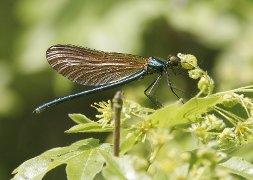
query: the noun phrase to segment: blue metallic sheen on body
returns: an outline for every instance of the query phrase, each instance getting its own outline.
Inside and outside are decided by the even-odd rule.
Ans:
[[[143,70],[123,79],[113,83],[102,86],[97,87],[89,90],[83,91],[82,92],[70,95],[60,98],[54,100],[50,102],[44,104],[40,106],[33,111],[33,113],[39,113],[45,109],[53,105],[54,105],[67,101],[74,99],[75,99],[84,95],[92,94],[97,93],[104,90],[109,89],[113,87],[115,87],[131,82],[144,76],[147,74],[147,71]]]
[[[149,66],[155,67],[159,67],[164,66],[165,62],[164,64],[164,61],[158,60],[160,59],[154,58],[152,57],[150,61],[149,62]]]
[[[149,61],[148,62],[148,70],[147,68],[148,73],[160,72],[163,71],[164,67],[165,69],[167,65],[167,62],[159,59],[158,58],[150,57]]]

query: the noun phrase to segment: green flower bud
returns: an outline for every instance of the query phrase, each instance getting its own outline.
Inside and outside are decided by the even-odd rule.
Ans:
[[[198,83],[198,87],[202,93],[207,94],[211,94],[213,90],[214,86],[214,82],[213,81],[210,77],[206,75],[207,76],[202,76]]]
[[[221,150],[226,151],[224,150],[229,151],[234,149],[240,145],[240,141],[239,141],[238,137],[235,132],[235,128],[234,127],[232,128],[225,128],[222,133],[220,133],[217,137],[218,146]]]
[[[190,54],[184,54],[178,53],[177,56],[180,60],[181,64],[184,69],[190,69],[197,68],[198,64],[197,66],[197,60],[195,56]]]
[[[246,143],[251,140],[252,140],[253,136],[252,131],[253,133],[253,120],[250,118],[244,122],[238,122],[237,126],[235,130],[235,132],[238,136],[238,139],[239,137],[241,143],[244,144],[242,143]]]
[[[157,129],[155,130],[151,129],[148,134],[149,140],[152,145],[157,146],[162,145],[169,141],[169,140],[173,139],[173,137],[170,133],[168,129]]]
[[[237,97],[238,95],[234,93],[228,93],[223,96],[223,100],[222,104],[226,107],[229,107],[230,108],[234,106],[240,102],[240,101]]]
[[[228,141],[233,142],[231,141],[236,141],[237,137],[237,135],[235,133],[235,129],[234,127],[232,128],[225,128],[222,133],[218,136],[218,140],[219,139],[222,141]]]
[[[209,130],[221,130],[225,128],[225,122],[224,124],[223,120],[220,119],[213,114],[208,114],[205,118],[204,124],[205,123],[209,128]]]
[[[189,70],[188,74],[189,72],[189,77],[193,79],[197,79],[201,77],[203,74],[204,73],[203,70],[202,70],[198,68],[191,70]]]

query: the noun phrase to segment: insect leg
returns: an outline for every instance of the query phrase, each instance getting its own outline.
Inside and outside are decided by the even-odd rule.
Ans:
[[[174,95],[179,99],[181,98],[176,94],[177,93],[173,90],[176,88],[174,88],[170,79],[169,73],[168,73],[167,69],[165,69],[167,82],[169,87],[170,87],[171,90]]]
[[[151,102],[157,106],[158,108],[162,107],[162,105],[155,97],[151,97],[153,96],[151,95],[154,89],[157,85],[161,79],[162,75],[163,74],[160,74],[155,81],[152,82],[144,92],[145,95],[149,98]]]

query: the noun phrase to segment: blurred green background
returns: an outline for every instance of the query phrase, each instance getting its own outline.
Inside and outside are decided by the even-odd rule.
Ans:
[[[59,146],[65,146],[77,140],[89,136],[100,137],[96,134],[82,135],[67,135],[62,132],[74,124],[68,119],[68,113],[81,112],[94,119],[95,111],[89,104],[99,101],[111,99],[116,89],[68,102],[52,108],[38,115],[32,114],[33,110],[38,106],[50,100],[72,93],[81,91],[87,88],[73,83],[57,74],[48,64],[45,58],[46,49],[55,44],[74,44],[106,51],[121,52],[149,56],[165,57],[169,54],[184,53],[194,54],[200,61],[200,66],[208,71],[216,82],[216,90],[224,90],[245,85],[253,84],[253,0],[206,1],[202,0],[133,0],[127,1],[105,0],[18,0],[0,0],[0,7],[0,139],[0,179],[9,179],[13,169],[23,162],[51,148]],[[146,106],[152,106],[142,93],[148,85],[156,77],[152,76],[123,87],[126,96]],[[184,91],[190,94],[197,88],[192,82],[183,79],[173,83],[177,86],[183,87]],[[168,101],[175,100],[165,83],[162,83],[159,96]],[[48,175],[48,179],[64,177],[64,166]]]

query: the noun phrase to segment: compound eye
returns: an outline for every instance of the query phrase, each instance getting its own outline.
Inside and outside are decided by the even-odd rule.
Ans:
[[[171,55],[169,55],[168,58],[169,63],[173,66],[177,66],[179,64],[180,60],[178,57]]]

